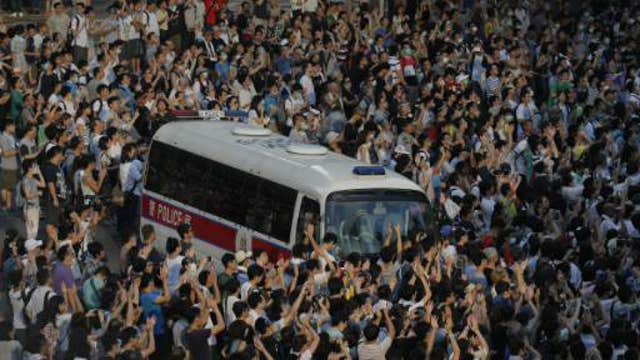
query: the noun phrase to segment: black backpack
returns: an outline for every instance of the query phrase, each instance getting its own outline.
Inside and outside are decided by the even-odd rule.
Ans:
[[[37,288],[38,287],[33,287],[28,293],[23,289],[21,293],[21,297],[24,305],[22,310],[24,318],[27,322],[31,323],[34,319],[31,318],[28,314],[26,310],[27,307],[30,302],[33,295],[33,294]],[[45,294],[44,299],[45,304],[51,292],[49,291],[48,290]]]
[[[36,288],[37,287],[33,287],[28,293],[26,293],[24,288],[21,293],[21,297],[23,301],[23,306],[22,311],[25,321],[30,322],[32,320],[27,313],[26,309],[34,292]]]

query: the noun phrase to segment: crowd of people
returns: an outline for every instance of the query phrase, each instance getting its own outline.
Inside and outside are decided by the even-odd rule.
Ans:
[[[276,0],[252,0],[231,10],[223,1],[179,0],[119,1],[97,15],[89,2],[47,1],[45,23],[8,26],[0,20],[0,176],[2,223],[18,216],[25,228],[7,228],[2,251],[2,295],[11,304],[0,313],[0,358],[7,359],[511,359],[640,359],[640,48],[640,3],[629,1],[562,1],[418,0],[355,1],[293,0],[287,9]],[[203,111],[218,121],[236,121],[271,129],[299,143],[319,144],[365,163],[388,167],[421,185],[430,200],[432,232],[407,234],[391,223],[380,254],[338,253],[333,233],[317,239],[313,223],[288,257],[271,258],[263,251],[227,253],[218,261],[200,256],[193,250],[194,232],[186,222],[158,249],[154,227],[137,225],[146,148],[155,131],[178,113]],[[117,229],[119,254],[108,254],[95,233],[100,226]]]

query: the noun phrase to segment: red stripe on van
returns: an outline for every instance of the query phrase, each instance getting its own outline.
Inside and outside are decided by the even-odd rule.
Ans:
[[[145,194],[142,198],[142,216],[153,221],[176,230],[178,226],[184,222],[190,223],[194,232],[195,237],[206,242],[224,249],[230,252],[236,252],[236,246],[235,241],[237,230],[234,228],[191,212],[182,209],[163,201]],[[271,261],[275,261],[280,257],[287,258],[291,256],[290,252],[284,245],[280,247],[258,238],[252,237],[252,251],[263,249],[268,253]]]

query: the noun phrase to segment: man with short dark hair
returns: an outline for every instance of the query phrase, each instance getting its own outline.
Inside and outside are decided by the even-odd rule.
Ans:
[[[30,319],[31,323],[35,323],[37,314],[39,314],[44,308],[45,302],[55,295],[55,290],[51,287],[53,283],[50,270],[45,268],[41,268],[36,275],[37,286],[31,295],[25,302],[25,312]]]
[[[182,248],[182,254],[184,255],[192,246],[192,241],[194,237],[194,233],[191,224],[186,222],[179,225],[177,229],[178,234],[180,238],[180,244]]]
[[[58,250],[56,254],[58,261],[55,263],[53,273],[53,287],[57,294],[64,294],[64,292],[75,287],[75,283],[72,268],[75,258],[72,248],[68,245],[63,245]]]
[[[183,261],[185,257],[181,253],[181,248],[180,241],[173,237],[169,237],[166,242],[166,254],[167,256],[165,262],[168,269],[168,277],[169,289],[174,294],[180,285],[180,278]]]
[[[382,311],[384,319],[387,334],[382,341],[378,341],[380,329],[379,325],[380,319],[375,319],[377,320],[366,325],[363,331],[364,337],[364,341],[359,343],[357,349],[359,360],[382,360],[386,359],[386,354],[392,344],[395,337],[395,327],[390,317],[388,310],[386,308]]]
[[[64,175],[60,167],[64,158],[61,147],[53,146],[47,153],[48,162],[42,167],[42,174],[46,184],[46,188],[44,192],[44,200],[46,212],[46,233],[49,238],[57,241],[57,229],[60,223],[61,217],[64,211],[64,207],[67,199],[67,187]]]
[[[103,84],[99,84],[96,89],[97,95],[98,93],[98,98],[93,101],[91,105],[92,114],[94,118],[98,118],[100,121],[105,122],[108,120],[109,110],[109,105],[108,101],[109,97],[109,89],[107,85]]]
[[[225,292],[227,285],[231,279],[235,278],[237,269],[237,264],[235,256],[229,253],[225,253],[222,257],[221,261],[224,267],[224,270],[218,276],[217,280],[219,288],[221,292]]]
[[[258,285],[262,280],[264,276],[264,269],[256,264],[252,264],[247,268],[247,273],[249,280],[242,285],[241,290],[241,298],[243,301],[247,300],[250,293],[254,290],[258,289]]]
[[[156,344],[158,344],[158,354],[159,358],[166,354],[169,344],[165,326],[165,317],[161,307],[171,301],[171,294],[169,289],[168,276],[168,270],[165,265],[160,269],[159,277],[162,283],[162,290],[156,288],[154,275],[144,274],[141,279],[140,286],[141,291],[140,298],[140,304],[143,310],[145,319],[155,318],[155,322],[153,332]]]
[[[106,254],[104,247],[105,246],[95,240],[87,245],[87,251],[86,258],[84,262],[84,279],[88,279],[94,275],[98,269],[105,266]]]
[[[13,192],[17,183],[19,174],[18,171],[18,150],[16,146],[15,133],[15,124],[8,119],[4,124],[3,132],[0,135],[0,187],[2,199],[2,209],[8,211],[12,209]]]
[[[88,48],[89,44],[88,21],[87,15],[91,9],[90,7],[86,8],[84,2],[78,1],[76,5],[77,13],[71,18],[69,30],[71,33],[72,38],[71,45],[73,48],[73,57],[75,62],[77,63],[81,61],[88,62]]]
[[[110,274],[109,270],[106,266],[102,266],[95,270],[92,276],[85,281],[82,287],[82,294],[84,303],[87,311],[99,308],[101,304],[102,291],[108,278]]]
[[[164,256],[154,247],[154,243],[156,239],[155,228],[150,224],[146,224],[141,228],[142,238],[142,246],[140,250],[140,255],[155,264],[160,264],[164,260]]]
[[[64,39],[66,39],[68,28],[69,28],[70,20],[69,16],[67,14],[61,1],[57,0],[53,4],[53,13],[47,19],[47,26],[49,30],[49,36],[53,37],[53,35],[57,33]],[[51,9],[46,10],[50,11]]]

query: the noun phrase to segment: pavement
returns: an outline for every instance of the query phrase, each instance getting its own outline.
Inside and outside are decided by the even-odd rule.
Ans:
[[[115,227],[107,222],[99,223],[96,233],[95,240],[103,244],[107,255],[107,265],[112,272],[120,272],[119,257],[119,241]],[[5,233],[7,229],[15,228],[21,236],[25,236],[26,233],[23,219],[15,215],[10,215],[0,214],[0,238],[2,242],[0,246],[4,246]],[[0,319],[5,318],[9,318],[11,309],[7,295],[4,291],[0,295]],[[45,224],[41,221],[39,228],[38,239],[44,239],[44,234]],[[6,284],[0,284],[0,289],[6,289]],[[0,282],[4,282],[4,276],[0,276]]]
[[[24,13],[22,17],[15,17],[10,13],[0,9],[0,18],[8,27],[13,26],[21,24],[23,25],[28,24],[35,24],[44,23],[46,20],[46,16],[43,14],[32,14]],[[106,9],[117,0],[93,0],[92,5],[94,11],[98,18],[102,17],[106,13]]]
[[[107,255],[107,264],[110,270],[118,272],[120,271],[119,262],[119,241],[115,227],[107,221],[104,221],[98,225],[96,232],[95,240],[103,244]],[[22,237],[26,235],[23,219],[15,215],[0,215],[0,239],[5,240],[5,231],[12,228],[17,229]],[[44,239],[44,234],[45,224],[41,221],[39,228],[38,239]]]

